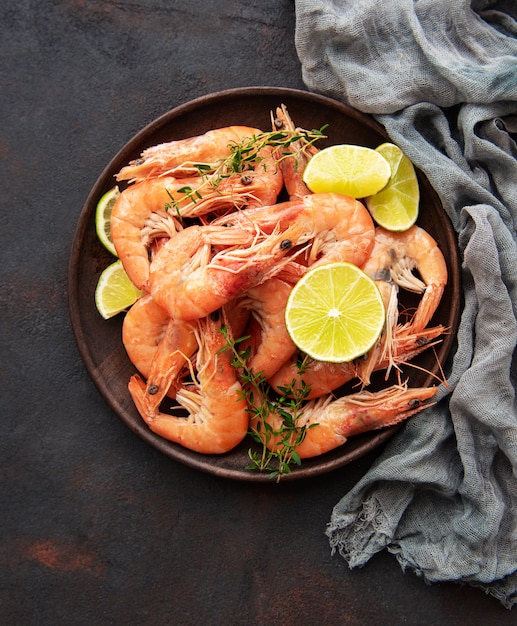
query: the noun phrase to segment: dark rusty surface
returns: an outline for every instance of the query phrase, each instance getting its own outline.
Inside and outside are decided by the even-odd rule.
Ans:
[[[88,376],[74,341],[67,310],[67,267],[71,242],[80,210],[102,169],[134,133],[167,110],[209,92],[260,84],[304,89],[294,43],[294,4],[291,0],[213,1],[144,0],[139,2],[20,0],[0,7],[2,207],[1,212],[1,384],[2,394],[0,568],[0,624],[447,624],[511,624],[516,617],[480,591],[452,583],[427,586],[411,572],[403,573],[392,555],[380,554],[361,569],[350,571],[339,555],[332,556],[324,532],[334,504],[367,471],[377,452],[325,476],[279,486],[236,482],[196,471],[162,455],[132,433],[107,406]]]

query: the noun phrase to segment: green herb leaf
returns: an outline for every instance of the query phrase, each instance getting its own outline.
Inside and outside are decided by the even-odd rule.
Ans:
[[[270,478],[279,481],[285,475],[291,472],[291,465],[301,465],[301,459],[296,449],[304,439],[308,428],[313,426],[298,423],[303,413],[303,405],[310,391],[310,386],[293,379],[289,385],[280,389],[280,394],[276,394],[262,374],[253,372],[246,364],[251,352],[248,348],[243,350],[238,347],[249,336],[233,339],[229,334],[227,329],[224,325],[220,330],[227,342],[219,352],[229,349],[232,353],[232,366],[236,368],[242,385],[242,394],[248,402],[248,411],[256,425],[248,432],[252,439],[261,446],[260,452],[250,448],[247,453],[251,463],[245,467],[249,470],[268,471]],[[272,411],[276,413],[283,419],[279,429],[275,430],[268,419]],[[275,450],[269,450],[267,446],[272,437],[278,438],[281,443]]]

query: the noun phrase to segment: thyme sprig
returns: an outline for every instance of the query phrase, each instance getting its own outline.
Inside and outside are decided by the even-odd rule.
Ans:
[[[176,190],[176,193],[180,193],[184,194],[184,198],[188,199],[191,203],[195,204],[198,200],[202,199],[202,195],[198,187],[195,189],[189,185],[186,185]],[[178,219],[182,222],[183,221],[183,217],[180,210],[179,201],[175,199],[169,189],[165,188],[165,190],[171,201],[165,204],[165,211],[174,210]]]
[[[317,425],[300,424],[299,421],[303,414],[303,405],[310,391],[310,387],[303,382],[299,383],[294,378],[288,386],[279,388],[279,393],[274,392],[261,372],[256,373],[248,367],[247,362],[250,356],[250,347],[242,348],[241,344],[250,337],[246,336],[235,339],[230,336],[224,324],[220,330],[227,342],[219,352],[229,349],[232,354],[231,364],[238,370],[242,389],[241,393],[247,402],[252,425],[248,434],[260,445],[260,451],[250,448],[247,453],[251,463],[245,469],[269,472],[269,478],[278,481],[285,475],[291,472],[293,464],[299,466],[302,460],[296,450],[305,438],[307,429]],[[274,428],[267,419],[271,413],[277,413],[282,420],[280,428]],[[267,444],[273,437],[278,441],[274,451],[267,448]],[[306,359],[301,359],[298,364],[298,369],[301,374],[306,366]]]
[[[275,148],[275,166],[287,157],[297,158],[318,141],[326,137],[323,132],[329,125],[325,125],[320,129],[309,130],[301,129],[283,129],[258,133],[250,137],[243,138],[240,142],[230,142],[228,145],[230,152],[229,156],[212,164],[204,163],[192,163],[191,166],[196,172],[202,183],[196,188],[186,186],[175,191],[185,194],[184,198],[176,199],[169,193],[171,200],[165,207],[165,211],[174,210],[181,220],[180,204],[186,197],[190,202],[195,203],[202,198],[201,190],[205,188],[217,192],[219,186],[224,179],[236,174],[246,175],[246,171],[253,170],[258,167],[268,168],[261,151],[268,147]]]
[[[276,148],[277,163],[286,158],[291,157],[295,158],[305,151],[317,141],[326,137],[323,132],[329,125],[325,125],[320,129],[309,130],[301,129],[283,129],[259,133],[248,138],[243,138],[242,142],[233,142],[229,143],[230,155],[219,163],[214,173],[222,179],[236,173],[242,173],[252,168],[263,160],[261,153],[267,147]]]

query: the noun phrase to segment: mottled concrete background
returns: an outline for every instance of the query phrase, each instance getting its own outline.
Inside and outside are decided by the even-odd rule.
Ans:
[[[280,486],[234,482],[201,473],[166,458],[130,432],[105,403],[90,380],[75,345],[67,310],[67,263],[76,222],[87,195],[106,164],[134,133],[163,112],[198,96],[228,88],[261,85],[304,88],[294,45],[294,3],[290,0],[213,1],[209,0],[77,0],[17,0],[0,6],[0,36],[1,276],[0,357],[1,361],[0,624],[136,624],[438,624],[510,624],[514,617],[480,592],[451,584],[428,587],[412,574],[403,574],[393,557],[382,554],[361,570],[350,571],[339,555],[331,556],[325,530],[333,506],[369,467],[375,454],[324,477]]]

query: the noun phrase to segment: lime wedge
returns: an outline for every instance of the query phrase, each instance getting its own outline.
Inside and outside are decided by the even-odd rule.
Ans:
[[[120,194],[120,192],[117,186],[115,186],[103,195],[100,199],[96,207],[95,220],[96,232],[99,239],[106,249],[115,256],[118,256],[111,237],[110,224],[111,213],[116,201]]]
[[[384,143],[376,149],[387,161],[390,165],[391,171],[391,176],[386,186],[379,192],[366,199],[366,204],[373,218],[377,224],[391,231],[403,231],[409,229],[417,220],[419,209],[419,186],[415,170],[411,162],[398,146],[390,143]]]
[[[117,260],[106,268],[101,274],[98,281],[95,293],[95,301],[98,311],[104,319],[108,319],[126,310],[136,302],[144,293],[133,285],[126,273],[120,260]]]
[[[387,184],[391,173],[389,164],[383,156],[377,151],[366,147],[348,144],[332,145],[316,153],[309,161],[303,173],[303,180],[310,190],[314,193],[334,192],[356,198],[362,198],[373,195],[379,191]]]
[[[385,310],[380,292],[374,281],[355,265],[343,262],[337,262],[318,266],[308,271],[294,286],[287,303],[285,316],[287,329],[291,338],[298,348],[316,360],[334,362],[348,362],[366,353],[375,343],[383,328],[385,320]]]

